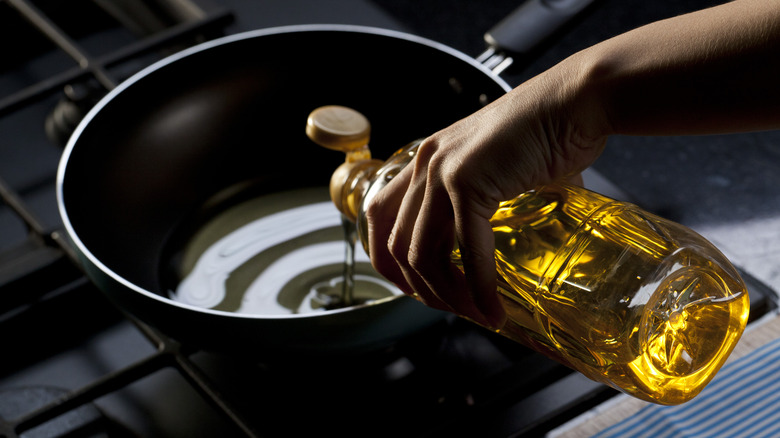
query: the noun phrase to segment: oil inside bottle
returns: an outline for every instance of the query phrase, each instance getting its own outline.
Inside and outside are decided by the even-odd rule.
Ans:
[[[330,200],[326,188],[309,188],[265,195],[242,202],[215,215],[173,248],[163,267],[164,288],[173,300],[193,306],[229,312],[260,315],[285,315],[318,312],[362,304],[402,294],[397,288],[378,274],[371,266],[367,256],[361,247],[355,247],[354,225],[343,219]]]
[[[526,345],[596,380],[648,401],[673,405],[690,400],[706,386],[732,351],[748,320],[749,300],[745,285],[729,261],[711,244],[691,229],[582,188],[562,183],[541,187],[501,204],[491,220],[495,242],[495,254],[499,296],[509,319],[497,332]],[[335,172],[330,184],[341,184],[339,206],[353,211],[364,246],[367,242],[365,212],[355,210],[359,204],[351,199],[371,199],[415,156],[419,140],[400,150],[385,162],[345,163]],[[462,267],[458,249],[452,252],[452,262]]]
[[[739,276],[721,254],[705,245],[700,237],[679,225],[657,218],[630,205],[612,202],[595,194],[568,187],[553,186],[504,203],[492,219],[496,241],[496,258],[502,297],[510,322],[501,329],[504,335],[529,345],[591,377],[650,401],[666,404],[678,404],[695,396],[714,375],[740,336],[749,312],[748,294]]]
[[[499,295],[508,320],[497,332],[526,345],[594,379],[645,400],[668,405],[683,403],[699,393],[723,364],[743,332],[749,312],[749,299],[743,280],[722,253],[694,231],[637,208],[562,182],[542,187],[502,203],[491,219],[495,241],[495,255]],[[367,219],[363,206],[414,158],[421,141],[413,141],[383,162],[366,156],[354,157],[356,149],[367,153],[368,127],[366,123],[347,124],[360,140],[338,134],[344,132],[342,120],[357,120],[363,117],[346,108],[323,107],[312,112],[307,123],[307,133],[317,144],[348,153],[345,162],[334,171],[330,184],[334,204],[348,216],[357,220],[361,243],[367,245]],[[461,255],[455,248],[450,259],[462,268]]]

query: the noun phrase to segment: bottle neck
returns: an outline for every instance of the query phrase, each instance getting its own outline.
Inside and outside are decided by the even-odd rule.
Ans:
[[[336,169],[331,178],[330,185],[330,191],[331,199],[338,209],[351,221],[357,222],[360,215],[361,204],[366,196],[374,196],[380,190],[414,158],[416,151],[423,139],[419,139],[408,144],[394,153],[386,162],[374,159],[366,159],[348,160]]]
[[[383,165],[382,161],[374,159],[368,160],[360,160],[344,163],[336,169],[332,175],[330,183],[330,193],[331,199],[339,211],[348,219],[353,222],[356,222],[358,217],[361,203],[378,169]]]

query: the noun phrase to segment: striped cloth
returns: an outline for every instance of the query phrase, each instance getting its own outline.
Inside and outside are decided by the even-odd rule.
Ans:
[[[728,361],[704,390],[693,400],[678,406],[663,406],[650,403],[625,395],[617,396],[548,433],[546,438],[639,438],[643,437],[706,438],[742,438],[765,437],[780,438],[780,311],[775,311],[750,324]]]
[[[780,436],[780,354],[780,338],[731,363],[726,365],[712,382],[693,400],[681,406],[647,406],[626,421],[612,426],[595,435],[594,438],[652,437],[657,438],[673,437],[678,438],[741,437],[759,438]]]

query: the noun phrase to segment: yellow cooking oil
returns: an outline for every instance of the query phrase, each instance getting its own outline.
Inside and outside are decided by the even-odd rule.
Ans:
[[[740,338],[748,319],[749,301],[746,287],[735,268],[717,248],[693,230],[645,211],[632,204],[617,201],[578,186],[562,183],[543,186],[502,203],[491,220],[495,241],[495,256],[499,295],[508,317],[503,327],[491,329],[568,366],[590,378],[646,401],[670,405],[679,404],[694,398],[715,375]],[[421,140],[410,143],[385,161],[369,159],[367,122],[343,107],[333,114],[326,108],[323,112],[338,123],[323,136],[329,121],[315,110],[307,123],[307,134],[320,145],[347,152],[347,161],[335,171],[330,183],[331,200],[346,217],[356,221],[359,239],[368,252],[365,206],[403,167],[413,160]],[[452,252],[452,262],[462,267],[457,248]],[[352,151],[357,147],[363,156],[355,160]],[[353,132],[345,142],[344,132]]]
[[[620,203],[579,187],[562,184],[547,186],[503,203],[492,219],[496,246],[496,263],[502,300],[510,321],[498,331],[510,338],[530,346],[592,378],[648,401],[664,404],[678,404],[693,398],[712,379],[739,339],[748,317],[749,301],[745,286],[736,271],[720,253],[700,236],[689,229],[645,212],[630,204]]]

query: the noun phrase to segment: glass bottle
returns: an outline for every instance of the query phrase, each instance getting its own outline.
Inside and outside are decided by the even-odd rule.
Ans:
[[[543,186],[502,203],[492,219],[499,296],[508,316],[506,324],[496,331],[596,380],[643,400],[666,405],[680,404],[695,397],[714,376],[740,338],[748,319],[749,301],[746,287],[735,268],[713,245],[693,230],[645,211],[632,204],[617,201],[577,186],[559,182]],[[365,248],[368,240],[364,205],[413,159],[421,140],[410,143],[384,162],[370,158],[368,147],[368,121],[358,113],[343,107],[322,107],[311,114],[306,132],[316,143],[348,153],[346,162],[334,172],[330,185],[331,196],[338,209],[357,224],[359,239]],[[460,267],[460,255],[456,248],[451,260]],[[327,120],[340,120],[337,127],[329,126]],[[347,132],[362,133],[347,141]],[[330,131],[340,134],[328,136],[319,131]]]

